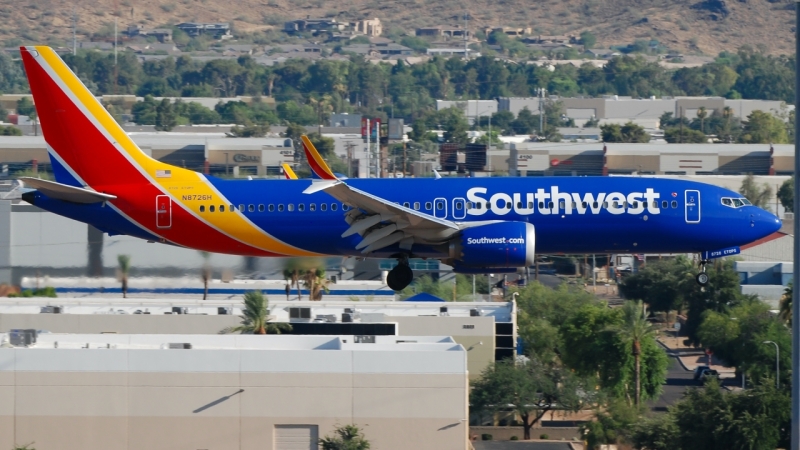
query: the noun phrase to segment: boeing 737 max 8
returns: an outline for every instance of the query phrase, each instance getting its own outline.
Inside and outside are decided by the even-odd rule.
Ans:
[[[109,234],[119,234],[211,252],[264,257],[336,255],[398,259],[399,263],[389,274],[388,285],[395,290],[403,289],[414,277],[407,263],[409,257],[440,259],[463,273],[504,272],[534,264],[534,253],[702,253],[706,259],[738,252],[738,247],[775,232],[781,226],[778,217],[749,203],[740,194],[707,184],[678,180],[637,177],[577,177],[414,179],[342,179],[333,174],[307,138],[301,139],[316,178],[279,180],[225,180],[159,162],[142,152],[55,52],[49,47],[22,47],[21,53],[47,145],[56,182],[26,178],[25,200],[44,209],[92,225]],[[697,277],[701,285],[709,281],[703,270]]]

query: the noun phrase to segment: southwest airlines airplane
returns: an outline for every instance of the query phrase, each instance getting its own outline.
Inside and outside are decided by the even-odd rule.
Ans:
[[[702,253],[698,283],[706,284],[705,262],[711,258],[738,253],[738,247],[779,230],[779,218],[753,205],[737,193],[714,186],[689,181],[635,177],[451,178],[431,179],[344,179],[333,173],[307,138],[301,138],[315,179],[265,180],[224,180],[160,162],[143,153],[50,47],[21,47],[21,54],[47,144],[56,182],[26,177],[23,199],[43,209],[95,226],[110,235],[122,234],[203,251],[261,257],[333,255],[398,259],[398,265],[388,274],[388,286],[400,291],[414,278],[407,258],[431,258],[443,261],[461,273],[509,272],[534,264],[534,253]]]

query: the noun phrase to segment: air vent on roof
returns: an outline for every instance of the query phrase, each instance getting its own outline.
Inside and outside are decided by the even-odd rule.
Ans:
[[[190,343],[169,343],[168,346],[169,349],[192,349],[192,344]]]
[[[375,343],[375,336],[373,335],[355,335],[354,338],[354,342],[357,343]]]
[[[481,312],[479,309],[475,308],[474,308],[470,310],[470,316],[473,317],[477,317],[481,316]]]
[[[172,307],[172,313],[175,314],[188,314],[188,308],[182,307]]]
[[[353,321],[353,317],[351,313],[343,313],[341,318],[341,322],[344,323],[352,323]]]
[[[289,307],[289,313],[290,319],[311,319],[311,308],[303,307]]]
[[[231,315],[232,313],[232,308],[228,307],[218,307],[218,315]]]
[[[40,308],[40,313],[47,313],[58,314],[62,313],[63,309],[63,307],[59,306],[45,306]]]

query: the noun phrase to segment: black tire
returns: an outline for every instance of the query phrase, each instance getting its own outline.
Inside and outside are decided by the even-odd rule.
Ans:
[[[709,282],[709,277],[707,273],[703,272],[701,272],[696,276],[696,280],[699,285],[702,286],[706,286]]]

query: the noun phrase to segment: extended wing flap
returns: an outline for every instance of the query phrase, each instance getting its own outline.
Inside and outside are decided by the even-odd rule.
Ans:
[[[408,243],[407,248],[414,242],[425,243],[439,243],[447,239],[460,230],[460,226],[456,223],[445,219],[435,217],[384,199],[353,187],[335,176],[308,138],[302,135],[303,146],[308,160],[314,172],[322,180],[316,180],[303,192],[307,194],[323,191],[345,204],[349,205],[361,212],[350,216],[350,228],[344,233],[343,237],[358,233],[364,238],[357,248],[364,248],[363,253],[369,253],[401,241]]]
[[[24,182],[26,186],[29,186],[41,192],[51,198],[70,202],[87,204],[104,202],[118,198],[113,195],[102,193],[87,189],[72,186],[56,182],[29,177],[23,177],[19,179]]]

